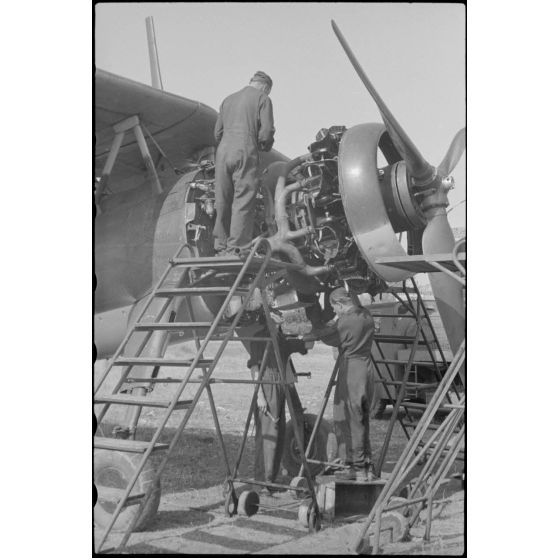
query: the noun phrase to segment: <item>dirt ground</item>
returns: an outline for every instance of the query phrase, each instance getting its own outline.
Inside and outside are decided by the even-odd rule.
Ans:
[[[224,511],[223,484],[225,468],[208,401],[204,393],[167,465],[162,481],[162,497],[157,516],[145,532],[133,534],[126,549],[130,553],[222,554],[231,553],[342,554],[350,553],[350,542],[354,537],[355,525],[324,522],[322,531],[312,535],[296,521],[299,503],[286,491],[271,497],[262,497],[261,504],[276,509],[262,509],[253,517],[226,517]],[[423,541],[424,525],[419,522],[411,531],[412,541],[390,545],[387,540],[381,549],[383,554],[424,554],[461,555],[464,549],[464,496],[456,481],[445,487],[440,496],[450,500],[439,509],[433,523],[430,543]],[[213,391],[229,461],[236,461],[253,387],[248,385],[214,384]],[[334,362],[331,348],[318,343],[307,356],[295,355],[294,360],[298,372],[312,372],[312,378],[300,378],[297,387],[302,402],[308,413],[318,411]],[[216,378],[250,378],[246,365],[247,354],[240,344],[230,344],[212,376]],[[156,427],[162,411],[144,409],[136,438],[148,440]],[[371,420],[371,442],[373,455],[377,456],[383,442],[389,421],[389,407],[383,420]],[[384,473],[393,467],[407,440],[397,423],[387,456]],[[251,477],[254,450],[252,424],[240,468],[240,475]],[[193,353],[191,343],[169,348],[170,355],[176,359]],[[110,411],[103,428],[107,433],[122,417],[121,408]],[[182,415],[179,411],[171,419],[164,439],[170,439]],[[173,384],[154,388],[153,397],[172,393]],[[160,377],[179,377],[180,373],[171,368],[162,368]],[[102,361],[95,364],[96,376],[105,368],[106,362]],[[118,542],[118,535],[111,535],[105,547]],[[326,409],[325,418],[332,419],[331,402]],[[116,376],[107,383],[107,390],[116,382]],[[278,481],[288,484],[289,478],[284,476]],[[206,357],[210,357],[215,348],[210,346]],[[194,392],[190,389],[183,398],[190,398]]]

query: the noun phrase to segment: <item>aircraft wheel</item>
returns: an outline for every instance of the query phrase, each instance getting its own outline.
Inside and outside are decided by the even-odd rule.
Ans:
[[[249,516],[255,515],[258,511],[260,502],[258,493],[254,491],[246,491],[241,493],[238,502],[238,511],[239,515]]]
[[[323,461],[332,461],[337,455],[337,440],[335,435],[331,426],[326,420],[322,419],[320,426],[310,457],[312,459]],[[294,433],[294,425],[292,419],[286,424],[285,442],[282,462],[283,466],[291,477],[298,475],[301,465],[301,461],[299,451]],[[316,414],[304,413],[304,437],[305,447],[309,440],[317,418]],[[318,464],[309,464],[311,473],[314,476],[318,474],[324,470],[326,467]]]
[[[100,450],[94,454],[94,483],[100,493],[103,487],[125,490],[129,481],[134,474],[141,459],[140,455],[132,455],[122,452]],[[156,515],[160,501],[161,493],[161,485],[159,479],[151,495],[134,527],[134,531],[144,530]],[[94,523],[98,528],[103,529],[107,526],[117,505],[114,501],[103,500],[98,498],[94,511]],[[148,460],[130,495],[147,492],[154,481],[156,469],[152,462]],[[141,502],[140,501],[122,509],[113,527],[114,531],[125,531],[133,520]]]

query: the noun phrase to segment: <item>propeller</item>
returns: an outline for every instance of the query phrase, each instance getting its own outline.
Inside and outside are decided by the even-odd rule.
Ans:
[[[435,172],[434,167],[427,162],[391,112],[379,94],[370,81],[347,42],[336,23],[332,19],[331,23],[334,31],[344,50],[361,80],[379,108],[383,121],[390,136],[398,151],[404,159],[408,169],[415,180],[419,183],[434,178]]]
[[[413,181],[412,186],[416,190],[425,194],[421,206],[428,221],[422,235],[422,249],[425,254],[451,253],[455,244],[455,239],[447,218],[447,192],[451,187],[451,183],[443,180],[448,177],[459,161],[465,149],[465,128],[461,129],[453,139],[444,158],[437,168],[428,163],[394,116],[370,81],[347,42],[334,20],[331,21],[333,30],[359,77],[377,105],[388,133],[404,161]],[[442,273],[430,273],[429,277],[433,292],[452,350],[455,355],[464,337],[464,307],[461,286],[457,281]]]
[[[451,143],[445,156],[436,171],[438,176],[445,177],[449,176],[461,158],[465,149],[466,143],[466,135],[465,128],[458,131]]]

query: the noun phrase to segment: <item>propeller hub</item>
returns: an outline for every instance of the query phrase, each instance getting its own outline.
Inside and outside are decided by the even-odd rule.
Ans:
[[[427,214],[429,218],[428,212],[434,209],[440,208],[444,209],[449,206],[449,202],[447,194],[453,187],[453,178],[449,177],[451,180],[437,178],[436,182],[431,185],[431,190],[422,200],[420,206],[423,213]]]
[[[454,189],[455,185],[455,181],[453,177],[451,176],[447,176],[441,180],[441,188],[443,189],[447,192],[450,190]]]

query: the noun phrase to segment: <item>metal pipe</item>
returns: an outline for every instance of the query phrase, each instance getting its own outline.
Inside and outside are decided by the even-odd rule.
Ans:
[[[152,190],[155,195],[158,195],[162,193],[162,189],[156,169],[142,131],[140,125],[133,126],[133,131],[146,167],[151,176]]]
[[[97,184],[95,194],[95,202],[100,213],[100,207],[99,207],[102,195],[108,183],[109,178],[124,137],[124,132],[117,132],[113,139],[110,150],[101,175],[100,182]]]
[[[297,231],[291,231],[289,227],[289,221],[286,209],[287,196],[292,192],[302,187],[304,183],[299,181],[286,186],[286,183],[289,173],[307,159],[310,155],[302,155],[286,163],[277,181],[274,199],[275,217],[275,221],[277,225],[277,232],[267,239],[271,247],[272,253],[282,253],[286,255],[289,261],[299,266],[298,272],[307,276],[315,276],[330,272],[334,269],[330,265],[316,266],[311,266],[307,264],[296,246],[289,241],[296,238],[304,236],[313,231],[309,228],[304,229]]]
[[[308,462],[312,462],[309,459],[313,445],[327,405],[331,391],[335,382],[340,366],[340,362],[343,354],[340,352],[337,358],[320,407],[315,424],[314,425],[306,450],[305,455]],[[303,472],[303,466],[302,463],[297,476],[302,476]]]
[[[150,67],[152,87],[161,90],[163,90],[160,68],[155,33],[153,17],[150,16],[145,19],[147,32],[148,46],[150,62]]]

